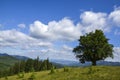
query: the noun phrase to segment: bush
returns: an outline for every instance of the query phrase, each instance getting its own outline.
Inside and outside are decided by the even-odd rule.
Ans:
[[[54,68],[54,66],[53,66],[50,71],[50,75],[51,74],[55,73]]]
[[[91,74],[93,72],[92,67],[91,65],[88,69],[88,74]]]
[[[69,68],[68,67],[64,67],[64,72],[68,72],[69,70]]]
[[[30,80],[34,80],[35,78],[35,74],[33,72],[32,75],[27,79]]]
[[[24,74],[26,73],[22,72],[20,76],[22,78],[24,78]]]
[[[57,70],[56,68],[56,72],[59,72],[58,68]]]
[[[20,73],[18,73],[18,79],[24,78],[24,72]]]
[[[8,78],[9,77],[5,76],[5,80],[8,80]]]

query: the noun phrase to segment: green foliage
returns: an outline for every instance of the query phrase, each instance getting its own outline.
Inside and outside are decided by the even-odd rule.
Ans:
[[[37,71],[39,71],[41,63],[39,60],[39,57],[36,57],[38,58],[34,60],[34,64],[33,67],[34,65],[34,70]]]
[[[18,73],[17,76],[18,79],[22,78],[21,77],[20,73]]]
[[[29,76],[28,80],[35,80],[36,78],[34,73],[32,73],[30,77]]]
[[[7,69],[13,65],[15,65],[13,64],[19,61],[19,60],[11,56],[0,56],[0,70],[2,71]]]
[[[52,66],[50,70],[50,73],[48,74],[51,74],[55,73],[54,66]]]
[[[34,72],[35,71],[33,67],[32,67],[30,71],[30,72]]]
[[[24,77],[24,72],[20,73],[18,73],[17,76],[18,76],[17,79],[25,78]]]
[[[58,68],[57,70],[56,68],[56,72],[59,72]]]
[[[109,39],[106,38],[103,32],[104,31],[98,30],[94,31],[96,32],[91,32],[85,35],[79,37],[81,38],[77,41],[79,41],[79,45],[73,49],[73,52],[75,52],[77,59],[78,57],[81,63],[85,63],[85,61],[91,61],[92,63],[92,65],[96,65],[96,61],[101,60],[103,60],[108,57],[112,57],[113,59],[113,52],[112,54],[113,50],[113,45],[108,42]]]
[[[68,72],[69,70],[69,68],[68,67],[64,67],[64,72]]]
[[[28,59],[25,64],[25,72],[30,72],[32,70],[33,66],[33,60],[32,59]]]
[[[8,78],[9,77],[5,76],[5,80],[8,80]]]
[[[0,77],[4,77],[7,73],[8,76],[16,74],[18,74],[18,78],[21,78],[22,75],[21,72],[32,72],[45,70],[49,70],[53,67],[52,63],[49,62],[49,59],[43,61],[39,61],[39,57],[36,58],[38,59],[32,60],[34,59],[29,59],[25,61],[20,61],[16,63],[12,66],[11,66],[9,70],[4,71],[0,71]]]
[[[24,78],[25,71],[24,73],[24,70],[21,74],[21,77]]]

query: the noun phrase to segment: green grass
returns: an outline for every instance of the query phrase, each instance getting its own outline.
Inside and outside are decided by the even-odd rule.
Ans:
[[[52,74],[50,74],[50,71],[45,71],[30,73],[25,73],[23,78],[18,78],[18,75],[10,76],[6,77],[8,78],[8,80],[30,80],[28,79],[32,76],[30,75],[34,76],[34,80],[120,80],[120,67],[104,66],[96,66],[94,67],[75,68],[68,68],[68,71],[64,71],[63,67],[62,69],[58,69],[54,71],[56,72]],[[0,78],[0,80],[6,80],[5,78]]]

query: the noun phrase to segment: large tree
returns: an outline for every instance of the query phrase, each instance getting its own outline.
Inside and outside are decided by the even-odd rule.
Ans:
[[[103,60],[108,57],[112,57],[113,59],[113,52],[112,54],[113,50],[113,45],[108,42],[109,39],[107,39],[102,30],[96,30],[95,32],[91,32],[86,34],[82,36],[79,37],[81,38],[77,41],[79,41],[79,45],[74,48],[73,51],[74,52],[75,52],[76,57],[80,59],[78,60],[82,63],[85,63],[85,61],[91,61],[94,66],[96,65],[96,61],[101,60]]]

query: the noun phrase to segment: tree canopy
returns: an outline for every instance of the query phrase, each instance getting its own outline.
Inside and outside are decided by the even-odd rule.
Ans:
[[[96,65],[96,61],[101,60],[103,60],[108,57],[112,57],[113,59],[113,52],[112,54],[113,50],[113,45],[108,42],[109,39],[107,39],[102,30],[97,30],[94,32],[87,33],[84,35],[79,37],[81,38],[77,41],[79,41],[79,45],[74,48],[73,51],[74,52],[75,52],[76,57],[79,58],[79,59],[81,63],[85,63],[85,61],[91,61],[92,63],[92,65]]]

